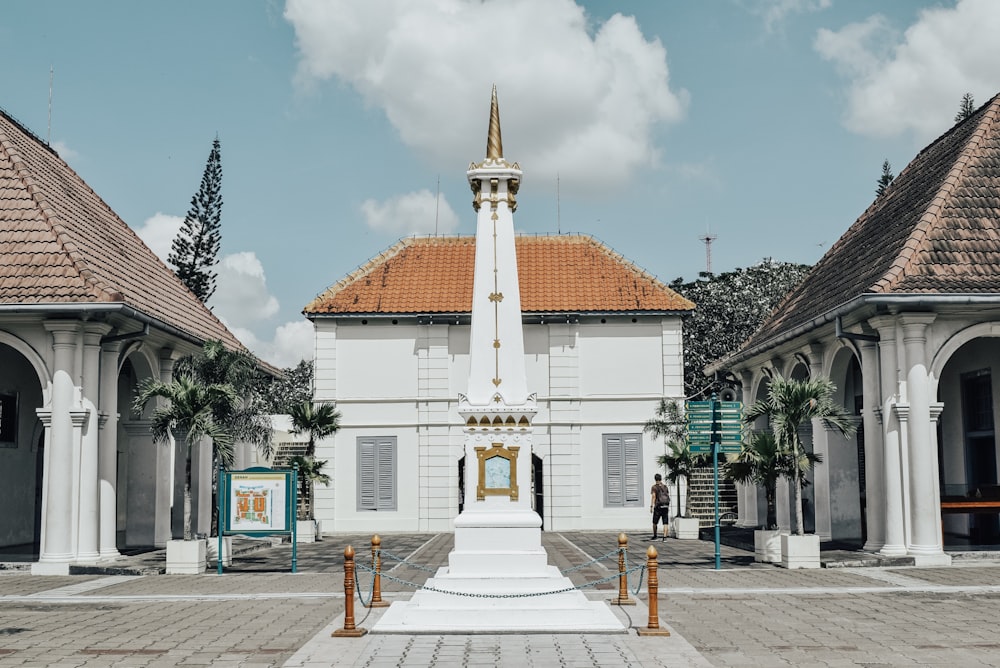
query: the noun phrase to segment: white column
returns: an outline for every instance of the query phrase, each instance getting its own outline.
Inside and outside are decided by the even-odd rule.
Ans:
[[[99,483],[99,419],[98,414],[100,379],[100,338],[112,328],[104,323],[85,323],[83,334],[83,351],[81,384],[82,390],[82,404],[86,411],[81,437],[79,481],[78,549],[77,556],[79,561],[95,561],[99,556],[99,524],[100,520]]]
[[[824,540],[831,540],[832,534],[830,476],[830,434],[822,420],[815,419],[811,423],[812,451],[819,455],[825,463],[813,468],[811,473],[813,493],[814,532]],[[807,353],[809,376],[814,379],[827,375],[822,366],[823,347],[818,344],[813,344],[808,347]]]
[[[45,456],[46,466],[43,476],[44,512],[42,519],[42,549],[38,564],[67,564],[64,572],[68,573],[68,564],[75,558],[75,546],[73,542],[73,509],[76,501],[71,497],[74,486],[73,453],[73,425],[71,415],[74,400],[73,365],[79,323],[71,321],[46,321],[45,328],[51,334],[54,353],[53,376],[51,383],[50,424]]]
[[[737,483],[739,505],[737,526],[752,528],[764,523],[758,520],[758,490],[756,485],[745,483]],[[742,400],[745,407],[749,406],[753,403],[752,386],[753,374],[748,370],[739,372],[742,390]]]
[[[943,551],[939,540],[940,532],[940,497],[937,476],[937,453],[934,449],[931,435],[930,396],[926,355],[926,328],[936,318],[935,314],[920,313],[900,315],[906,361],[907,393],[909,408],[909,436],[908,447],[910,482],[910,498],[912,533],[908,552],[914,555],[942,555]]]
[[[869,324],[878,331],[880,338],[878,349],[879,366],[881,378],[881,410],[882,426],[885,521],[884,543],[879,552],[888,556],[901,556],[906,554],[901,448],[899,415],[896,408],[899,397],[899,371],[896,335],[896,321],[894,316],[879,316],[869,320]]]
[[[117,467],[118,447],[117,440],[118,418],[118,358],[121,346],[120,342],[112,342],[102,345],[100,356],[100,382],[99,407],[101,419],[98,442],[99,498],[99,553],[101,558],[112,558],[118,556],[117,543]]]
[[[865,455],[866,539],[863,549],[869,551],[878,551],[885,545],[885,528],[884,453],[881,423],[876,414],[879,409],[879,399],[878,395],[879,379],[878,348],[872,340],[860,342],[863,395],[862,413]]]

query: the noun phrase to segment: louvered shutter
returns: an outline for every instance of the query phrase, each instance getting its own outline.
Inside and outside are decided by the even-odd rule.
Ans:
[[[623,447],[624,469],[624,506],[636,506],[641,505],[641,468],[640,464],[641,446],[639,435],[633,434],[621,435]]]
[[[605,488],[605,506],[621,506],[623,502],[623,458],[621,438],[617,435],[604,435]]]
[[[396,510],[395,490],[396,486],[396,444],[395,439],[380,439],[377,443],[376,457],[377,461],[376,471],[377,475],[377,510]]]
[[[376,443],[374,439],[359,439],[358,444],[358,510],[376,510]]]

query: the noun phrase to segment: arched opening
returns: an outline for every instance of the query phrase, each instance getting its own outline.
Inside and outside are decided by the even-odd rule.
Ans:
[[[35,561],[39,555],[44,466],[44,430],[35,410],[43,407],[43,393],[36,366],[20,351],[11,345],[0,341],[0,487],[4,495],[4,510],[0,516],[0,561]]]
[[[1000,389],[997,385],[1000,365],[1000,340],[992,337],[977,337],[962,343],[947,359],[940,373],[937,397],[941,405],[941,412],[937,422],[939,476],[942,504],[942,523],[944,547],[954,549],[1000,546],[1000,507],[1000,459],[997,442],[996,416],[1000,407]]]
[[[804,530],[807,533],[815,533],[816,529],[815,512],[815,471],[811,471],[804,476],[802,483],[802,514]],[[799,427],[799,438],[805,453],[814,453],[813,427],[811,422],[806,422]],[[800,362],[795,365],[789,375],[789,379],[801,381],[808,380],[810,376],[808,367]],[[788,503],[790,510],[791,520],[794,524],[795,507],[794,502],[794,486],[789,480],[788,489]]]
[[[532,493],[532,504],[535,511],[539,516],[542,522],[541,529],[545,530],[544,515],[544,494],[543,461],[538,455],[532,453],[531,467]]]
[[[831,539],[860,548],[867,540],[867,497],[866,492],[864,427],[862,423],[862,415],[864,403],[862,371],[857,357],[851,349],[845,346],[837,351],[832,362],[830,378],[837,389],[834,398],[854,419],[857,429],[853,436],[847,437],[834,430],[826,430],[827,445],[826,458],[820,466],[825,467],[829,482],[829,506]]]

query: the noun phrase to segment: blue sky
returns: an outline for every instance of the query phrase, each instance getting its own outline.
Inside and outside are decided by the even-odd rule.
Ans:
[[[884,158],[896,174],[928,143],[948,129],[965,91],[981,104],[1000,91],[1000,3],[993,0],[741,0],[634,2],[551,0],[422,1],[238,0],[150,2],[41,0],[6,5],[0,21],[0,106],[43,138],[48,137],[49,67],[55,68],[50,141],[66,160],[153,249],[164,255],[199,183],[215,135],[222,141],[224,207],[219,289],[209,304],[254,351],[282,367],[311,355],[311,328],[299,312],[314,296],[407,234],[473,233],[475,220],[465,174],[469,162],[484,158],[490,88],[498,85],[505,155],[525,170],[515,225],[528,233],[581,232],[593,235],[664,281],[695,278],[705,267],[704,233],[715,235],[711,264],[716,272],[752,265],[765,257],[813,264],[871,202]]]

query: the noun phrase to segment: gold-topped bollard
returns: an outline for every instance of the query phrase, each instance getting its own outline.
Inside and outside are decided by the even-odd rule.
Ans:
[[[372,562],[372,568],[374,572],[373,583],[373,590],[370,607],[374,608],[387,607],[392,603],[382,600],[380,588],[381,580],[381,557],[380,552],[381,540],[380,535],[376,534],[371,538]]]
[[[355,552],[352,546],[348,545],[344,552],[344,561],[345,577],[344,582],[345,608],[344,627],[331,632],[333,637],[360,637],[368,633],[367,629],[355,627],[354,612],[354,594],[355,590],[354,571],[354,564]]]
[[[658,601],[657,550],[651,544],[647,550],[647,576],[648,608],[649,612],[648,617],[647,627],[636,629],[639,636],[670,636],[670,631],[659,628]]]
[[[628,544],[628,537],[624,532],[618,535],[618,541],[619,553],[618,557],[619,579],[619,585],[618,596],[609,602],[614,605],[636,605],[636,601],[630,597],[628,590],[627,572],[625,556]]]

